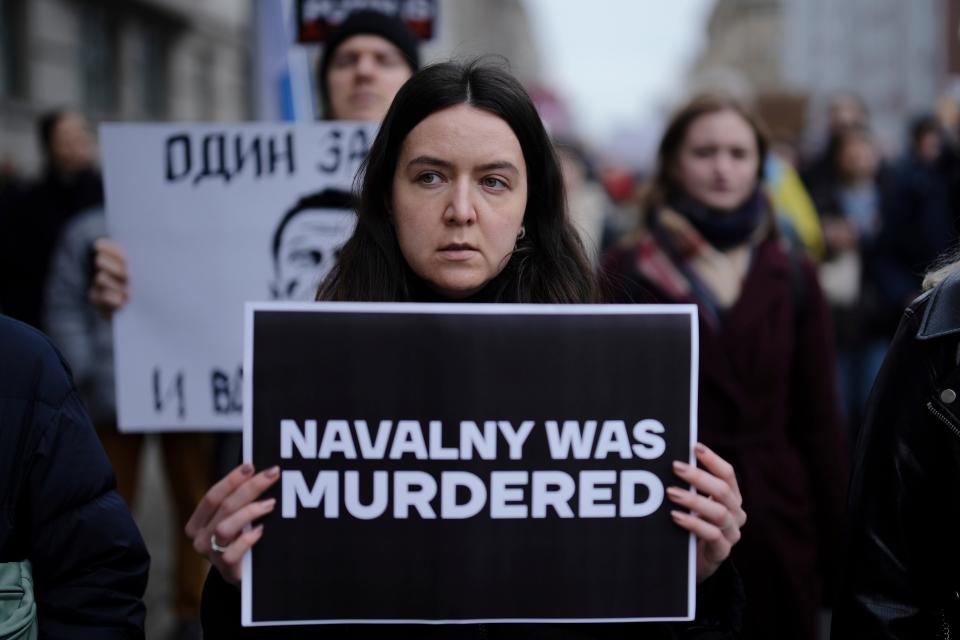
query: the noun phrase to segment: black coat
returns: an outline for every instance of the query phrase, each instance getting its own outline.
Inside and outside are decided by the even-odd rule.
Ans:
[[[68,177],[60,176],[49,170],[42,180],[17,196],[9,192],[0,203],[3,209],[0,213],[0,310],[7,315],[42,329],[43,298],[51,255],[64,224],[80,211],[102,204],[103,197],[101,177],[97,171],[85,170]]]
[[[142,597],[147,583],[149,555],[125,504],[115,490],[115,478],[107,458],[80,401],[67,366],[46,337],[25,324],[0,315],[0,563],[28,559],[32,564],[41,638],[85,639],[142,638],[145,613]]]
[[[240,590],[224,581],[216,569],[210,571],[204,589],[201,615],[205,640],[328,640],[373,638],[447,640],[502,640],[525,638],[551,640],[629,639],[636,640],[733,640],[739,637],[744,598],[738,574],[730,562],[725,562],[714,575],[697,588],[697,619],[693,623],[651,624],[592,624],[543,625],[523,624],[452,625],[334,625],[326,626],[241,628],[240,623]]]
[[[849,527],[844,577],[837,598],[833,622],[833,638],[948,638],[960,631],[960,554],[956,532],[960,531],[960,366],[958,362],[960,339],[960,272],[956,272],[937,288],[915,301],[906,311],[873,390],[858,445],[850,490]]]
[[[875,321],[882,327],[888,327],[887,335],[892,333],[903,309],[920,292],[923,275],[944,252],[956,245],[958,231],[956,205],[952,200],[950,173],[941,164],[927,165],[914,158],[908,157],[897,167],[884,216],[882,229],[874,245],[867,268],[877,283],[878,301]]]

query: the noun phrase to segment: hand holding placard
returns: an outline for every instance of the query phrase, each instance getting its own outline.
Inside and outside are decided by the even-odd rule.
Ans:
[[[243,532],[243,528],[275,509],[275,499],[256,500],[280,478],[280,469],[275,467],[254,475],[252,465],[243,463],[212,487],[195,510],[185,528],[197,552],[209,559],[227,582],[238,585],[242,577],[242,557],[263,535],[263,524]],[[706,468],[699,469],[678,461],[674,465],[676,475],[693,486],[699,493],[674,487],[667,489],[669,499],[679,505],[691,509],[694,513],[672,511],[674,522],[697,536],[697,582],[702,582],[713,574],[729,555],[733,546],[741,538],[740,529],[748,519],[742,508],[742,498],[732,465],[700,443],[696,444],[695,451],[697,458]],[[215,552],[211,547],[211,535],[215,535],[219,544],[227,548],[223,553]]]
[[[676,474],[699,490],[701,495],[672,486],[666,491],[670,500],[694,512],[671,511],[671,516],[678,525],[697,536],[697,582],[701,583],[713,574],[729,555],[733,546],[741,537],[740,528],[745,524],[747,517],[742,507],[742,498],[732,465],[702,444],[698,442],[694,449],[697,458],[707,470],[699,469],[678,461],[673,462]]]
[[[212,487],[197,506],[185,527],[185,534],[191,538],[195,551],[208,559],[227,581],[233,584],[240,584],[243,556],[262,536],[263,526],[259,525],[244,532],[243,529],[274,509],[275,499],[257,500],[260,495],[277,481],[280,476],[277,466],[254,475],[253,465],[245,463],[237,467]],[[226,550],[222,552],[213,551],[211,543],[213,535]]]
[[[123,250],[117,243],[107,238],[100,238],[94,243],[93,268],[92,280],[88,293],[88,298],[92,305],[98,309],[104,317],[109,318],[118,310],[124,306],[129,298],[128,271]]]

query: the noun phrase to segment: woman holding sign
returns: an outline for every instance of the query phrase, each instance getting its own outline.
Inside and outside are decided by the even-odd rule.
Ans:
[[[448,63],[432,66],[414,75],[398,94],[371,149],[363,178],[357,230],[342,251],[340,262],[321,287],[318,299],[351,301],[460,301],[532,303],[582,303],[599,301],[598,283],[566,214],[559,165],[534,105],[517,81],[499,68]],[[725,563],[746,519],[732,466],[700,444],[695,453],[703,468],[674,462],[678,482],[696,490],[672,487],[666,493],[677,506],[671,513],[674,523],[697,536],[697,579],[701,584],[697,621],[677,628],[663,626],[577,625],[549,630],[553,637],[647,637],[734,638],[739,612],[736,577]],[[277,467],[259,473],[244,463],[210,489],[186,528],[197,550],[214,563],[205,592],[204,637],[357,637],[365,633],[384,635],[384,627],[321,627],[299,631],[272,629],[262,634],[239,627],[241,558],[266,532],[256,521],[275,509],[275,499],[259,499],[281,476]],[[390,627],[389,636],[500,637],[537,635],[539,627],[511,625]]]
[[[733,556],[743,579],[749,605],[744,622],[746,637],[814,639],[817,608],[827,595],[840,527],[846,470],[834,376],[832,339],[826,307],[811,264],[785,251],[760,180],[767,143],[754,116],[730,98],[706,95],[695,99],[679,111],[667,128],[659,149],[659,170],[643,212],[640,228],[607,256],[606,265],[612,277],[623,283],[627,297],[647,301],[651,293],[662,302],[696,302],[700,316],[701,377],[699,414],[703,438],[734,464],[744,488],[744,500],[752,522]]]

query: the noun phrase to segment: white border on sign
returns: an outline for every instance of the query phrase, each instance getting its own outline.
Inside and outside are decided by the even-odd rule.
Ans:
[[[697,409],[699,370],[699,326],[696,304],[555,304],[467,303],[262,302],[246,302],[244,311],[243,406],[243,462],[252,464],[253,348],[253,325],[256,312],[267,311],[422,314],[529,315],[685,315],[691,322],[690,403],[690,423],[689,464],[697,465],[693,449],[697,441]],[[241,585],[241,623],[245,627],[345,624],[422,624],[429,625],[507,623],[515,624],[538,623],[609,623],[690,621],[696,618],[696,540],[692,532],[689,536],[688,561],[688,617],[596,618],[505,618],[438,620],[426,619],[371,620],[367,619],[266,621],[252,621],[252,548],[244,555]]]
[[[691,357],[690,370],[691,374],[690,393],[690,453],[689,464],[696,467],[697,461],[693,451],[698,439],[698,392],[699,370],[699,325],[696,305],[679,305],[691,308],[690,320],[691,324]],[[696,539],[692,532],[689,537],[688,572],[688,586],[689,590],[688,599],[688,617],[691,621],[696,618]]]

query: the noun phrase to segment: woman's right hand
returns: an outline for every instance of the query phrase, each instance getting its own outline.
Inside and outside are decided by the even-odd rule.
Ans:
[[[124,252],[118,244],[107,238],[100,238],[94,242],[94,272],[91,285],[88,292],[88,299],[105,317],[110,318],[114,313],[125,305],[129,297],[128,272]]]
[[[195,551],[205,557],[216,567],[227,582],[239,584],[242,574],[242,559],[247,551],[259,540],[263,532],[263,524],[242,531],[255,520],[273,511],[276,499],[257,500],[262,493],[276,482],[280,475],[279,467],[273,467],[257,474],[251,464],[245,463],[240,465],[211,488],[194,511],[185,527],[185,532],[192,540]],[[213,550],[214,540],[223,551]]]

